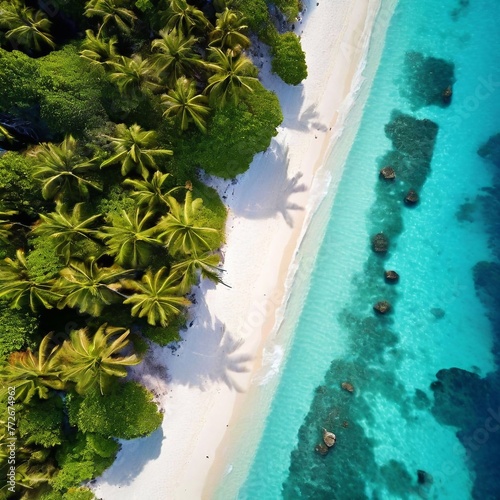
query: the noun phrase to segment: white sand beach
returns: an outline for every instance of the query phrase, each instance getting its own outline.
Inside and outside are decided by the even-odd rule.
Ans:
[[[124,443],[115,463],[93,486],[96,496],[105,500],[123,499],[130,500],[191,500],[210,497],[226,465],[222,443],[242,401],[262,363],[262,350],[266,339],[279,325],[279,312],[286,298],[296,252],[328,178],[321,169],[336,139],[340,136],[360,85],[370,38],[381,0],[306,0],[304,18],[295,24],[295,32],[302,36],[303,47],[306,53],[309,76],[301,86],[287,86],[269,72],[269,59],[264,51],[261,77],[265,86],[275,91],[280,100],[285,118],[268,151],[256,156],[249,170],[238,178],[236,183],[217,181],[216,185],[229,208],[227,243],[223,250],[224,280],[228,287],[205,282],[195,291],[196,303],[190,311],[190,326],[177,350],[157,348],[140,368],[143,382],[157,394],[164,412],[163,427],[147,438]]]

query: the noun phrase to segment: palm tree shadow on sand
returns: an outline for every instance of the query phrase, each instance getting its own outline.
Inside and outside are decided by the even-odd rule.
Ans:
[[[197,318],[193,320],[193,325],[189,330],[190,341],[189,350],[182,353],[182,362],[176,363],[177,358],[175,352],[173,358],[168,363],[169,367],[175,366],[169,373],[169,383],[178,384],[197,387],[202,390],[206,390],[215,383],[222,382],[230,389],[239,392],[245,392],[238,379],[238,374],[248,373],[249,369],[246,364],[254,358],[243,351],[244,340],[237,338],[228,331],[223,323],[217,318],[211,318],[203,295],[198,297]],[[182,343],[180,349],[186,349],[186,345]]]
[[[266,153],[267,158],[263,161],[258,162],[255,168],[259,168],[259,172],[254,172],[254,182],[246,190],[246,196],[242,197],[243,201],[232,206],[235,215],[247,218],[264,219],[273,217],[280,212],[289,227],[293,227],[292,211],[303,210],[303,207],[290,200],[293,195],[307,190],[307,186],[299,181],[303,175],[300,171],[288,179],[288,149],[277,142],[273,140],[269,149]]]

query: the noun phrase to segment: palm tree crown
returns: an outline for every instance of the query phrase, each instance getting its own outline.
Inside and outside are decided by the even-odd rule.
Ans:
[[[166,188],[167,181],[172,175],[168,173],[163,174],[157,170],[150,180],[144,180],[126,179],[122,184],[134,190],[130,193],[140,207],[147,207],[148,210],[155,212],[166,212],[169,208],[169,197],[178,190],[183,188],[180,186],[176,186],[170,189]]]
[[[122,175],[126,176],[134,170],[146,180],[149,175],[149,169],[157,170],[157,166],[154,157],[159,156],[172,155],[172,150],[160,149],[156,149],[157,137],[156,132],[143,130],[139,125],[135,124],[127,128],[123,123],[116,127],[117,137],[104,136],[110,140],[115,152],[113,156],[101,164],[101,168],[117,163],[121,163],[121,171]]]
[[[161,99],[166,108],[163,116],[175,116],[179,123],[182,131],[187,130],[190,123],[194,123],[204,134],[207,130],[206,125],[206,119],[210,113],[207,96],[197,94],[195,84],[185,78],[181,78],[175,83],[175,88],[169,91],[167,95],[162,95]]]
[[[250,40],[243,32],[249,27],[243,23],[243,17],[235,11],[226,8],[223,12],[217,14],[217,20],[215,29],[210,34],[210,45],[233,50],[239,46],[245,48],[250,45]]]
[[[77,142],[71,135],[67,135],[62,143],[58,145],[51,143],[44,143],[36,150],[34,154],[37,160],[37,164],[33,175],[35,179],[39,180],[43,183],[42,190],[42,194],[45,199],[59,199],[65,196],[71,197],[76,194],[83,197],[88,197],[88,186],[100,191],[100,187],[97,184],[82,177],[81,174],[90,171],[94,166],[94,161],[77,155]]]
[[[0,264],[0,298],[8,298],[11,302],[11,308],[18,309],[28,305],[35,313],[41,306],[48,309],[52,308],[54,302],[61,296],[56,292],[52,291],[52,281],[40,282],[32,278],[29,271],[24,251],[19,249],[16,253],[16,259],[6,258]]]
[[[53,334],[48,334],[42,340],[39,347],[38,353],[33,353],[30,349],[22,352],[15,352],[10,355],[8,363],[4,365],[0,373],[0,380],[4,380],[4,385],[16,386],[16,398],[18,402],[29,403],[32,397],[36,395],[43,400],[49,398],[49,389],[63,390],[65,383],[60,379],[61,367],[57,358],[59,346],[50,347],[50,342]]]
[[[219,233],[215,228],[203,227],[197,225],[195,219],[196,213],[203,203],[202,198],[192,199],[192,194],[189,190],[186,194],[184,206],[182,206],[171,196],[169,200],[170,204],[170,213],[163,219],[159,225],[162,231],[159,237],[163,239],[166,243],[167,247],[172,255],[179,254],[190,255],[200,253],[204,250],[211,250],[211,246],[210,235],[215,235]]]
[[[39,223],[33,230],[34,234],[51,238],[57,242],[55,249],[57,253],[63,257],[68,263],[72,254],[74,243],[83,239],[90,239],[96,232],[91,228],[94,224],[101,216],[100,214],[89,217],[85,217],[83,209],[83,203],[77,203],[70,214],[64,204],[57,204],[56,211],[47,215],[41,214]]]
[[[148,59],[143,59],[140,55],[136,54],[130,58],[123,56],[118,57],[114,61],[110,61],[109,64],[112,68],[109,74],[109,79],[116,84],[121,94],[133,97],[137,95],[144,88],[152,91],[156,91],[160,89],[156,72],[150,63]]]
[[[146,317],[149,324],[156,325],[166,326],[170,320],[181,312],[183,308],[187,307],[190,303],[186,298],[181,296],[182,291],[179,285],[179,278],[176,274],[172,274],[165,276],[167,272],[166,268],[162,268],[155,273],[149,269],[144,275],[141,282],[126,280],[122,282],[125,288],[128,288],[136,292],[124,301],[124,304],[132,304],[132,316]]]
[[[65,341],[61,350],[61,357],[65,363],[65,367],[61,377],[65,380],[75,382],[75,388],[78,393],[82,394],[97,386],[103,394],[108,387],[113,377],[125,377],[127,373],[127,367],[139,364],[141,360],[136,354],[121,355],[121,351],[129,344],[129,331],[122,328],[113,327],[102,324],[91,337],[87,328],[74,331],[70,334],[70,339]]]
[[[114,60],[117,54],[116,48],[117,38],[114,36],[107,40],[105,40],[101,37],[95,36],[92,30],[86,30],[86,38],[82,45],[83,50],[80,52],[80,56],[95,65],[105,64]]]
[[[102,29],[110,25],[114,25],[120,32],[129,33],[134,24],[137,19],[137,17],[133,11],[120,6],[116,0],[89,0],[86,5],[85,12],[85,17],[98,17],[102,19],[102,23],[100,27],[98,35],[99,35]]]
[[[215,73],[208,80],[209,84],[204,91],[210,95],[210,101],[217,104],[221,107],[225,105],[230,100],[236,103],[242,95],[253,92],[252,86],[258,81],[256,77],[256,69],[250,59],[242,54],[234,56],[217,48],[211,48],[211,60],[213,61],[206,66]]]
[[[196,29],[203,30],[210,24],[204,15],[202,11],[191,5],[185,0],[169,0],[169,6],[166,12],[163,13],[162,20],[168,30],[176,30],[187,35]]]
[[[55,48],[55,44],[52,36],[50,30],[52,23],[42,11],[27,7],[14,0],[8,9],[0,9],[0,25],[8,30],[6,33],[6,38],[13,43],[18,45],[28,50],[32,50],[39,52],[44,47]]]
[[[159,75],[164,75],[164,78],[169,86],[173,86],[176,80],[183,76],[190,75],[201,62],[200,56],[193,51],[193,47],[197,40],[192,36],[186,36],[182,32],[174,31],[168,32],[164,30],[160,32],[161,38],[153,40],[152,47],[154,54],[152,58],[154,67]]]
[[[67,267],[60,271],[60,277],[57,281],[54,287],[62,296],[57,305],[61,309],[65,307],[77,308],[80,312],[89,314],[93,316],[99,316],[105,306],[120,301],[122,297],[113,285],[120,279],[125,277],[131,273],[118,267],[105,268],[99,267],[93,258],[86,262],[72,261]]]
[[[112,221],[112,225],[103,227],[101,235],[106,242],[109,248],[109,254],[115,256],[115,262],[120,265],[125,265],[135,268],[145,267],[149,261],[154,247],[160,246],[162,242],[155,236],[160,230],[155,226],[151,227],[156,213],[149,211],[144,213],[138,208],[132,216],[123,211],[121,217],[115,216]]]

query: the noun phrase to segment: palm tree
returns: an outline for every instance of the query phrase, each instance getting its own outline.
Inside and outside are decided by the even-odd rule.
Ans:
[[[167,84],[172,87],[178,78],[192,74],[196,68],[202,64],[200,56],[193,51],[193,47],[197,40],[194,36],[185,36],[182,32],[174,31],[169,32],[165,30],[160,31],[161,38],[153,40],[152,45],[152,50],[154,53],[152,57],[153,65],[156,70],[158,75],[166,75]]]
[[[16,259],[6,258],[0,264],[0,298],[6,298],[11,300],[11,307],[17,309],[27,305],[35,312],[42,306],[47,309],[51,309],[54,302],[61,296],[56,292],[52,291],[52,281],[38,282],[31,277],[23,250],[18,249],[16,253]]]
[[[2,211],[0,214],[0,241],[5,244],[9,244],[9,239],[12,234],[10,230],[15,223],[11,222],[8,218],[19,213],[16,211]]]
[[[217,14],[217,20],[215,29],[210,34],[210,45],[219,47],[225,49],[227,48],[233,50],[239,46],[245,48],[250,45],[250,40],[243,32],[249,27],[243,24],[243,17],[238,13],[227,8],[223,12]]]
[[[117,38],[114,36],[107,40],[105,40],[101,37],[95,36],[92,30],[86,30],[86,38],[82,45],[83,50],[79,53],[81,57],[88,60],[92,65],[99,65],[106,64],[112,61],[116,58],[117,52],[116,50]]]
[[[131,312],[133,316],[146,317],[149,324],[156,325],[167,326],[168,322],[190,304],[189,300],[181,296],[182,292],[179,283],[179,277],[175,274],[171,274],[165,277],[167,270],[163,267],[155,273],[150,268],[144,275],[141,282],[129,280],[122,280],[123,286],[137,292],[124,301],[124,304],[132,304],[132,308]]]
[[[223,283],[223,282],[219,274],[221,270],[218,266],[220,259],[219,255],[209,252],[207,252],[201,255],[194,254],[186,257],[185,259],[173,265],[171,269],[172,273],[180,274],[182,277],[180,284],[181,289],[184,294],[188,292],[192,285],[196,284],[199,272],[202,278],[206,278],[216,283]]]
[[[50,143],[44,143],[36,150],[34,154],[37,160],[37,164],[33,175],[35,179],[39,180],[43,183],[42,190],[42,194],[45,199],[60,199],[66,195],[70,197],[77,192],[79,196],[88,197],[88,188],[91,187],[97,190],[101,189],[97,184],[83,178],[80,174],[88,171],[94,167],[93,160],[82,157],[77,154],[77,142],[71,135],[67,135],[62,143],[58,145]]]
[[[83,210],[84,203],[77,203],[70,214],[63,204],[58,203],[56,207],[56,211],[47,215],[40,214],[40,221],[33,231],[34,235],[43,236],[55,240],[57,243],[55,249],[58,254],[65,258],[65,262],[69,262],[73,252],[74,243],[83,239],[87,239],[92,240],[92,236],[97,232],[90,227],[102,216],[100,214],[88,217],[85,216]]]
[[[197,94],[195,84],[184,78],[177,79],[174,89],[161,97],[162,102],[167,108],[163,115],[167,117],[175,116],[180,124],[181,130],[186,131],[192,121],[203,133],[206,133],[206,119],[210,113],[210,109],[208,105],[208,100],[205,96]]]
[[[50,344],[52,337],[52,332],[43,338],[41,342],[37,353],[33,353],[30,349],[22,352],[15,352],[10,355],[8,362],[4,365],[0,371],[0,380],[2,380],[4,386],[12,386],[16,388],[16,396],[17,402],[21,402],[25,404],[29,403],[33,396],[36,395],[43,400],[49,398],[49,389],[62,390],[66,385],[60,377],[61,369],[61,365],[58,359],[58,345],[51,347]]]
[[[256,69],[250,59],[242,54],[234,56],[217,48],[211,48],[211,56],[212,62],[207,64],[207,68],[215,72],[208,80],[209,85],[206,88],[204,92],[210,95],[210,101],[218,104],[221,108],[230,100],[237,103],[241,95],[253,92],[252,86],[258,81],[256,77]]]
[[[169,200],[170,208],[170,213],[163,219],[159,225],[162,231],[159,237],[164,240],[170,253],[173,255],[179,253],[186,255],[190,255],[198,253],[204,250],[211,250],[212,244],[209,239],[209,235],[216,235],[220,232],[213,228],[197,226],[195,216],[204,201],[200,198],[192,200],[192,193],[188,191],[185,197],[185,202],[183,207],[171,196]]]
[[[155,236],[159,231],[157,226],[150,227],[155,216],[155,212],[149,211],[143,214],[138,207],[134,214],[130,215],[123,211],[121,217],[115,216],[112,220],[112,226],[103,226],[101,236],[105,241],[109,248],[109,254],[115,257],[115,262],[120,265],[135,268],[140,268],[145,266],[149,263],[152,252],[154,248],[159,246],[163,243]]]
[[[138,180],[126,179],[123,183],[124,186],[130,187],[134,190],[130,194],[135,200],[138,206],[145,207],[150,211],[157,212],[166,212],[169,208],[169,197],[176,191],[183,188],[180,185],[169,189],[164,188],[167,181],[172,175],[168,173],[163,174],[157,170],[150,180]]]
[[[135,124],[128,128],[123,123],[116,126],[117,137],[103,136],[110,140],[116,153],[112,157],[102,163],[101,168],[121,162],[121,172],[124,177],[134,170],[138,173],[146,180],[149,175],[149,169],[157,169],[156,163],[153,157],[158,156],[172,155],[174,153],[170,150],[156,148],[157,138],[156,132],[143,130],[139,125]]]
[[[27,7],[15,0],[7,9],[0,9],[0,25],[7,30],[5,37],[15,45],[18,45],[29,51],[32,50],[39,52],[45,46],[53,49],[56,45],[50,32],[52,23],[42,11]]]
[[[121,355],[121,351],[129,344],[129,331],[122,328],[112,327],[104,323],[97,330],[94,335],[90,335],[87,328],[71,332],[69,340],[65,340],[61,350],[61,357],[64,362],[62,376],[63,380],[74,382],[76,391],[80,394],[86,393],[92,388],[97,386],[103,395],[114,377],[125,377],[127,373],[127,367],[139,364],[141,360],[136,354]]]
[[[161,20],[169,31],[176,30],[187,35],[196,29],[202,31],[210,25],[209,21],[207,20],[202,11],[191,5],[185,0],[169,0],[169,7],[163,14]]]
[[[104,307],[113,303],[119,302],[122,296],[114,285],[120,279],[125,277],[130,274],[130,271],[124,270],[116,266],[109,268],[100,268],[93,257],[86,262],[73,261],[65,268],[60,271],[60,277],[54,285],[54,289],[62,296],[57,305],[59,309],[66,307],[77,308],[82,313],[87,313],[96,317],[100,315]]]
[[[143,88],[156,91],[162,88],[157,82],[158,78],[156,72],[147,59],[143,59],[140,55],[136,54],[130,58],[123,56],[118,57],[115,61],[110,62],[112,69],[109,75],[110,80],[117,85],[121,94],[133,97],[137,96]]]
[[[103,20],[99,29],[98,36],[104,27],[113,24],[120,32],[129,33],[134,24],[137,19],[137,17],[133,11],[120,6],[116,0],[89,0],[85,7],[85,17],[99,17]]]

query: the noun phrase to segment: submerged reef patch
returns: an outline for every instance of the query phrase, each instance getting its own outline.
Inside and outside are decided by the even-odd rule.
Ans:
[[[404,63],[404,73],[405,75],[400,88],[401,95],[407,99],[414,110],[427,106],[435,105],[443,108],[449,106],[452,100],[452,89],[455,82],[454,69],[454,64],[446,60],[425,55],[419,52],[407,52]]]

